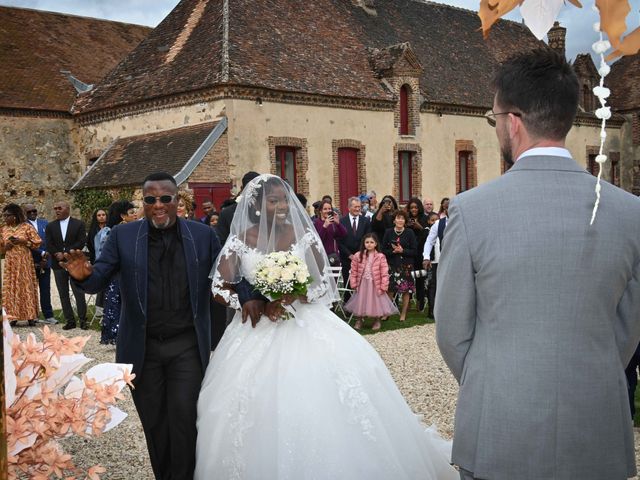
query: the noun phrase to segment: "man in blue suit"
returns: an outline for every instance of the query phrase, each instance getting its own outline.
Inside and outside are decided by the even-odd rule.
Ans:
[[[51,268],[51,261],[48,253],[46,249],[46,241],[45,232],[48,222],[46,219],[38,218],[38,211],[34,204],[25,204],[23,207],[28,221],[36,230],[42,241],[41,245],[36,249],[32,250],[34,265],[39,285],[40,306],[44,316],[44,323],[52,324],[56,324],[57,322],[53,315],[50,292]]]
[[[111,232],[98,260],[92,267],[81,252],[75,251],[65,254],[66,262],[62,265],[86,292],[94,293],[104,289],[113,275],[119,274],[122,306],[116,350],[116,362],[133,363],[133,371],[136,375],[132,395],[143,426],[154,473],[157,479],[192,479],[195,465],[197,403],[201,382],[209,360],[211,345],[210,301],[211,297],[209,273],[220,250],[220,244],[213,229],[200,223],[177,218],[177,185],[172,175],[162,172],[149,175],[142,184],[145,220],[116,226]]]

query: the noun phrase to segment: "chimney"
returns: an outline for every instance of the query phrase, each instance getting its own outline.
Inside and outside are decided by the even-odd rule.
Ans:
[[[549,47],[553,49],[559,53],[563,56],[565,56],[565,46],[566,28],[560,26],[559,22],[555,20],[553,27],[549,31],[547,35]]]

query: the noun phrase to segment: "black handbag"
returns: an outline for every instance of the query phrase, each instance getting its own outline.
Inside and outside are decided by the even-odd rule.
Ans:
[[[340,266],[341,264],[340,258],[339,254],[335,253],[332,253],[328,255],[329,264],[333,267]]]

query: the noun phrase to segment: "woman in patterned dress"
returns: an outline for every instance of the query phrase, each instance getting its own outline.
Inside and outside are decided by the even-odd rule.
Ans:
[[[8,204],[3,209],[4,226],[0,236],[0,250],[5,256],[5,261],[2,288],[3,307],[8,315],[14,318],[10,323],[15,326],[18,320],[26,321],[33,327],[38,316],[38,299],[37,282],[31,250],[37,248],[42,241],[33,226],[27,222],[23,211],[17,204]]]

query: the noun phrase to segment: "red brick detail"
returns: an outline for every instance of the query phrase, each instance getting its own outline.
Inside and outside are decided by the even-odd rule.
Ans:
[[[202,183],[227,183],[231,181],[231,177],[229,165],[229,155],[228,136],[226,131],[225,131],[195,169],[188,179],[189,182]]]
[[[357,149],[358,192],[367,192],[366,169],[366,150],[365,146],[362,142],[352,139],[333,139],[332,144],[333,180],[333,202],[334,206],[339,206],[341,201],[340,197],[339,180],[338,150],[341,148],[350,148]]]
[[[397,128],[398,135],[400,135],[400,91],[401,87],[406,85],[408,96],[408,136],[416,136],[416,128],[420,123],[419,83],[419,78],[411,77],[393,77],[388,79],[393,89],[397,101],[394,110],[394,127]]]
[[[461,189],[460,180],[460,162],[459,160],[460,152],[465,151],[471,152],[471,155],[469,159],[469,167],[468,169],[469,173],[467,181],[469,190],[477,185],[477,150],[472,140],[455,140],[455,154],[454,159],[455,167],[456,193],[460,193]],[[505,169],[504,161],[501,160],[503,174]]]
[[[400,174],[399,151],[408,151],[413,152],[412,159],[412,174],[411,197],[418,197],[421,195],[422,185],[422,150],[420,145],[416,143],[397,143],[394,145],[393,154],[393,194],[394,198],[399,199],[400,197]]]
[[[296,149],[295,159],[296,163],[296,177],[298,192],[308,197],[310,196],[308,174],[309,162],[307,142],[307,138],[285,137],[273,137],[269,136],[268,140],[270,163],[270,174],[279,175],[279,171],[276,164],[276,147],[292,147]]]

